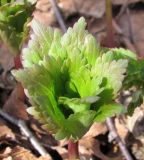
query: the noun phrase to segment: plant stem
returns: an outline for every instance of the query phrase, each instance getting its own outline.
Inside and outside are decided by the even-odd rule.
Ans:
[[[14,58],[15,69],[18,69],[23,68],[22,65],[20,57],[20,54],[19,54],[15,57]]]
[[[79,141],[75,142],[71,140],[69,140],[68,147],[68,152],[69,160],[78,160],[79,158],[78,146],[78,142]]]
[[[24,103],[25,97],[24,89],[21,83],[19,82],[17,83],[18,95],[19,100],[20,98]],[[21,68],[23,68],[20,57],[20,54],[19,54],[15,57],[14,58],[15,69],[17,69],[17,70]]]
[[[112,5],[111,0],[106,0],[106,18],[107,32],[107,47],[111,47],[109,48],[115,47],[114,38],[113,30],[112,19]]]

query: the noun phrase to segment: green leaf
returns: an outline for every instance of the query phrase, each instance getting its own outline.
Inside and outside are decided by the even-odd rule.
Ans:
[[[124,59],[137,60],[137,55],[131,51],[126,49],[120,48],[115,48],[110,51],[113,52],[114,58],[115,59]]]
[[[142,90],[140,89],[136,91],[132,94],[132,100],[128,106],[128,113],[131,117],[136,107],[139,107],[143,102],[143,98],[144,94]]]
[[[23,42],[24,42],[28,35],[28,29],[27,24],[30,20],[34,7],[34,6],[28,3],[27,4],[19,3],[8,3],[0,7],[0,36],[2,40],[8,47],[11,52],[15,55],[19,53],[22,47]]]
[[[94,64],[96,59],[100,53],[99,51],[100,51],[98,43],[97,43],[95,38],[91,34],[90,35],[86,29],[85,31],[86,23],[83,17],[79,19],[77,23],[76,22],[73,28],[70,27],[67,31],[63,36],[61,40],[61,43],[64,48],[66,48],[66,49],[70,56],[71,55],[73,54],[73,48],[77,48],[83,53],[89,64],[93,65]]]
[[[58,99],[59,104],[62,104],[67,106],[71,109],[72,109],[74,113],[83,111],[88,110],[90,109],[90,105],[96,102],[97,100],[98,102],[99,97],[95,96],[88,96],[90,97],[78,98],[71,98],[63,97],[59,97],[59,101]]]
[[[61,33],[60,31],[56,29],[54,30],[50,27],[47,28],[47,27],[43,25],[39,22],[34,19],[32,22],[32,26],[34,34],[31,35],[31,39],[28,44],[28,48],[25,48],[23,51],[23,66],[26,67],[30,67],[34,64],[38,64],[42,59],[43,61],[43,57],[47,54],[57,57],[60,55],[62,56],[63,55],[60,53],[64,52],[63,54],[66,54],[63,50],[60,50],[61,47],[59,46],[60,44]],[[31,56],[28,55],[31,54]]]
[[[114,52],[101,53],[101,50],[94,37],[85,30],[86,24],[84,18],[80,18],[73,28],[69,28],[67,32],[63,35],[57,30],[43,25],[35,20],[32,21],[32,27],[33,33],[27,47],[23,51],[22,57],[24,69],[12,72],[16,79],[21,82],[25,89],[27,90],[28,96],[33,107],[27,111],[42,123],[44,128],[46,128],[54,134],[57,139],[70,138],[76,140],[82,137],[88,130],[94,121],[104,121],[108,116],[112,116],[121,112],[122,110],[120,105],[114,104],[114,100],[121,88],[128,61],[124,59],[114,59]]]
[[[0,6],[3,5],[7,4],[8,3],[12,3],[16,1],[14,0],[1,0],[0,2]]]
[[[124,88],[128,89],[127,88],[135,87],[139,88],[143,87],[144,75],[144,60],[139,60],[137,61],[131,61],[129,64],[127,71],[127,75],[124,81]]]
[[[92,68],[92,75],[95,76],[103,78],[106,78],[107,82],[106,86],[104,86],[108,89],[113,89],[114,94],[114,98],[116,96],[118,91],[119,91],[122,86],[122,82],[124,78],[124,73],[126,72],[126,68],[128,64],[128,62],[125,58],[125,60],[121,59],[117,60],[113,60],[113,54],[109,52],[110,53],[103,54],[102,57],[98,57],[96,61],[96,63]]]
[[[106,104],[102,106],[99,107],[98,105],[98,110],[96,107],[96,112],[95,121],[98,122],[102,122],[106,120],[106,118],[114,116],[123,112],[125,112],[125,110],[123,106],[119,104],[113,103],[109,104]]]
[[[93,111],[83,111],[78,113],[72,114],[67,120],[66,118],[66,122],[65,126],[58,131],[55,137],[57,138],[55,139],[61,140],[59,139],[64,139],[64,138],[76,140],[80,139],[89,129],[92,124],[96,113]]]

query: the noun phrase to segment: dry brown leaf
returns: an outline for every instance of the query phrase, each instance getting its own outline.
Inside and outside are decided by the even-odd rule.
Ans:
[[[22,99],[20,99],[20,95],[22,91],[21,89],[23,89],[20,86],[20,84],[17,84],[17,85],[11,94],[9,98],[5,103],[3,107],[4,110],[11,115],[17,118],[24,119],[24,120],[28,120],[28,115],[26,111],[26,107]]]
[[[67,17],[76,13],[78,13],[89,17],[90,16],[94,17],[95,18],[100,18],[104,15],[105,11],[105,0],[84,0],[86,1],[80,0],[59,0],[58,2],[58,6],[59,6],[63,13],[64,17]],[[51,7],[51,3],[46,0],[38,0],[36,7],[36,9],[34,13],[34,17],[43,23],[47,25],[53,25],[57,20],[55,16],[55,14],[53,8]]]
[[[80,0],[60,0],[59,7],[60,5],[60,8],[65,12],[63,13],[67,15],[70,14],[75,13],[79,13],[86,16],[91,16],[96,18],[100,18],[104,15],[105,11],[105,0],[84,0],[86,1]]]
[[[133,36],[135,46],[136,46],[138,52],[139,52],[138,54],[143,57],[144,57],[144,44],[143,46],[144,42],[144,20],[143,22],[144,16],[144,12],[143,10],[139,10],[133,11],[134,10],[130,11],[130,17],[127,16],[126,14],[122,15],[118,22],[123,32],[124,35],[128,37]],[[131,36],[130,33],[130,29],[129,25],[131,25],[132,30],[133,34]],[[129,20],[128,19],[130,18],[131,20],[131,24],[129,24]]]
[[[79,148],[80,154],[90,156],[90,155],[94,155],[102,159],[103,160],[109,160],[109,158],[102,153],[100,149],[100,145],[99,141],[94,138],[90,138],[91,137],[87,138],[82,138],[79,142]]]
[[[56,17],[55,17],[53,9],[52,9],[51,5],[48,0],[38,0],[36,5],[36,9],[33,14],[34,15],[34,19],[35,18],[41,22],[46,25],[52,25],[55,21],[56,23]]]
[[[12,151],[13,150],[9,147],[5,147],[7,148],[1,153],[0,154],[0,159],[4,160],[4,159],[9,157],[9,155]]]
[[[48,155],[46,156],[42,156],[36,159],[33,160],[52,160],[52,158]]]
[[[13,160],[52,160],[50,156],[49,155],[43,156],[42,156],[38,158],[34,155],[28,150],[22,147],[18,146],[17,146],[12,149],[7,147],[4,153],[3,152],[3,156],[1,155],[0,154],[0,158],[3,160],[5,159],[6,160],[12,159]]]
[[[89,160],[91,156],[94,155],[98,158],[102,159],[103,160],[122,160],[122,155],[120,154],[114,155],[114,148],[111,148],[111,149],[113,153],[113,155],[111,152],[111,158],[110,155],[108,156],[103,153],[102,154],[101,141],[98,140],[94,138],[90,137],[88,137],[84,138],[86,137],[82,138],[83,139],[79,140],[79,149],[80,155],[82,155],[86,156]]]
[[[122,122],[122,120],[121,122],[119,118],[115,118],[115,126],[117,130],[119,136],[120,136],[123,141],[126,139],[126,135],[127,136],[129,131],[128,130],[126,126],[127,125]]]
[[[9,53],[5,46],[1,44],[0,47],[0,64],[1,64],[3,69],[4,69],[5,72],[9,71],[10,69],[14,67],[14,63],[12,54]]]
[[[57,147],[52,147],[52,149],[56,150],[61,156],[64,160],[68,159],[68,150],[66,148],[59,146],[55,146]]]
[[[12,139],[15,139],[15,136],[11,129],[6,125],[5,126],[4,122],[0,121],[0,137],[4,137],[4,136],[8,137]]]
[[[98,136],[98,135],[106,133],[108,131],[106,126],[105,123],[94,123],[91,127],[89,131],[83,136],[86,137],[92,137],[90,138],[94,137]]]
[[[133,134],[136,138],[142,135],[144,135],[144,124],[143,126],[144,120],[144,105],[140,105],[142,106],[136,108],[132,116],[130,117],[129,115],[127,118],[127,126],[130,132],[134,133]]]

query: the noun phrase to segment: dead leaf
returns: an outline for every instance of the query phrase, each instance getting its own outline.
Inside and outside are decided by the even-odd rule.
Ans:
[[[118,135],[120,136],[123,141],[126,139],[126,135],[127,136],[129,131],[128,130],[126,126],[127,125],[122,122],[122,120],[121,122],[119,118],[115,118],[115,126],[117,130]]]
[[[9,71],[10,69],[14,67],[14,63],[12,53],[11,55],[5,46],[1,44],[0,47],[0,64],[1,64],[3,69],[4,69],[5,72]]]
[[[2,159],[7,158],[8,158],[9,154],[13,151],[12,150],[10,147],[6,147],[6,149],[1,153],[0,154],[0,159],[4,160]]]
[[[106,123],[94,123],[89,130],[84,136],[85,138],[88,137],[92,137],[90,138],[94,137],[98,136],[98,135],[106,133],[108,130],[105,124]]]
[[[1,159],[5,158],[7,160],[11,158],[13,160],[52,160],[50,156],[49,155],[43,156],[42,156],[38,158],[34,155],[28,150],[22,147],[18,146],[17,146],[12,149],[7,147],[5,151],[3,153],[3,157],[1,154],[0,157]]]
[[[21,88],[19,83],[18,83],[14,90],[12,92],[9,98],[5,103],[3,107],[4,111],[5,111],[10,114],[10,115],[15,117],[18,118],[25,120],[28,120],[28,115],[26,111],[26,107],[24,103],[23,99],[20,98],[22,97],[21,94],[23,94],[22,88]]]
[[[78,13],[88,17],[91,16],[95,18],[100,18],[104,15],[105,11],[105,0],[84,0],[86,1],[80,0],[59,0],[58,3],[58,5],[62,12],[64,17],[66,18],[71,15]],[[38,0],[36,7],[36,9],[33,15],[34,15],[34,17],[43,23],[47,25],[52,25],[57,21],[57,17],[56,19],[55,14],[50,2],[47,0]]]
[[[94,138],[93,138],[87,137],[89,138],[82,138],[79,142],[79,150],[80,154],[88,154],[89,156],[91,155],[95,155],[97,157],[101,158],[103,160],[109,160],[109,158],[102,153],[100,149],[100,145],[99,141]]]
[[[66,12],[66,15],[70,14],[79,13],[86,16],[91,16],[96,18],[100,18],[104,15],[105,11],[105,0],[84,0],[86,1],[80,0],[60,0],[60,1],[59,5],[62,10],[63,12],[64,10],[64,15]]]
[[[142,135],[143,133],[144,135],[144,125],[143,127],[144,119],[144,105],[140,105],[142,106],[136,108],[132,116],[130,117],[129,115],[127,118],[127,126],[130,132],[132,132],[135,137],[138,137]]]
[[[58,7],[59,5],[59,7],[62,11],[64,16],[67,17],[71,15],[72,15],[77,12],[77,10],[75,6],[74,0],[59,0]]]
[[[52,149],[56,150],[61,156],[64,160],[68,159],[68,150],[66,148],[59,146],[55,146],[57,147],[52,147]]]
[[[3,136],[10,137],[11,139],[15,139],[15,136],[11,129],[7,126],[4,122],[0,121],[0,137],[5,137]]]
[[[101,148],[100,146],[101,142],[94,138],[88,137],[86,138],[82,138],[79,142],[79,147],[80,155],[84,155],[86,154],[87,156],[94,155],[99,159],[100,158],[102,160],[122,160],[122,156],[121,155],[113,156],[110,157],[102,153]]]
[[[48,145],[53,146],[57,146],[58,145],[58,141],[48,132],[42,129],[42,125],[36,120],[32,118],[30,119],[31,127],[40,141],[41,143],[42,144],[47,146]]]
[[[144,57],[144,44],[143,46],[144,42],[144,21],[141,19],[144,19],[144,11],[142,10],[135,10],[137,11],[130,10],[130,17],[126,16],[126,14],[123,14],[118,21],[118,23],[120,27],[121,28],[124,35],[129,38],[131,36],[133,37],[134,41],[134,44],[137,49],[138,53],[141,57]],[[128,18],[132,19],[131,20],[132,35],[130,33],[129,23]]]
[[[49,1],[47,0],[38,0],[36,5],[36,9],[33,14],[35,19],[39,20],[41,22],[46,25],[51,25],[56,22],[56,18],[54,14],[54,12]]]

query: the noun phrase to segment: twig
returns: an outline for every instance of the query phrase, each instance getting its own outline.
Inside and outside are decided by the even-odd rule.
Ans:
[[[56,0],[49,0],[54,10],[56,16],[59,24],[63,32],[66,32],[67,29],[63,19],[62,15],[58,6]]]
[[[124,34],[122,30],[116,22],[117,21],[113,20],[113,26],[117,34],[119,34],[121,36],[122,40],[126,47],[127,48],[136,53],[139,53],[137,47],[134,45],[136,44],[134,44],[130,41],[129,37],[128,37]]]
[[[115,47],[114,36],[113,29],[112,18],[113,20],[112,13],[112,4],[111,0],[106,0],[106,5],[105,3],[106,11],[106,21],[107,35],[107,47],[111,48],[114,47]]]
[[[126,0],[122,6],[118,14],[115,18],[117,20],[119,20],[121,17],[125,12],[127,8],[128,4],[128,0]]]
[[[127,19],[129,31],[129,36],[130,40],[134,45],[134,37],[133,33],[132,24],[130,12],[129,8],[127,6],[126,11],[127,15]]]
[[[126,160],[133,160],[130,154],[127,149],[125,144],[123,142],[118,134],[116,129],[112,120],[112,118],[107,118],[106,121],[107,126],[112,136],[117,142],[122,153]]]
[[[35,136],[29,129],[26,124],[25,121],[18,119],[15,118],[10,115],[2,110],[1,108],[0,110],[0,116],[4,118],[6,120],[18,127],[20,128],[20,129],[29,140],[33,146],[40,154],[41,155],[43,156],[48,155],[47,151],[46,151]]]

